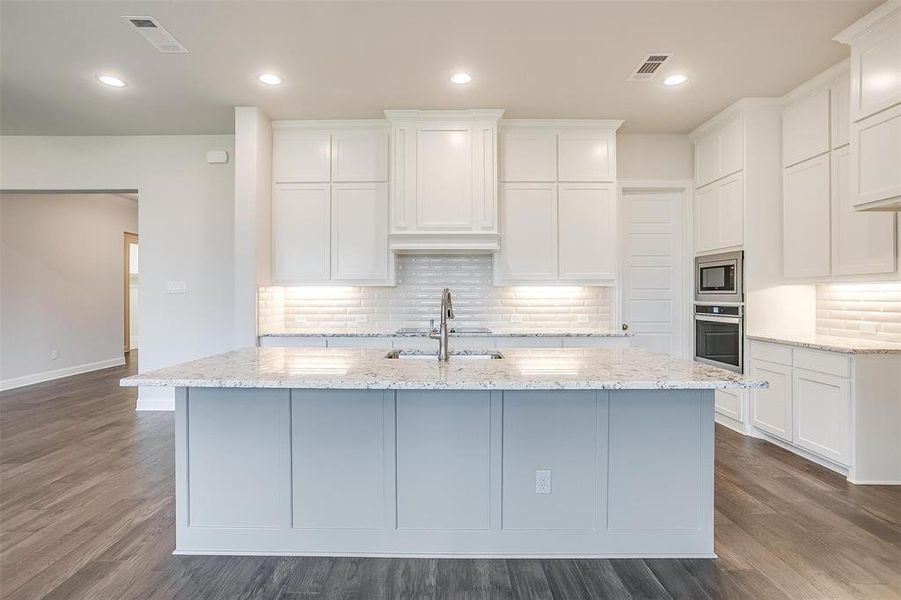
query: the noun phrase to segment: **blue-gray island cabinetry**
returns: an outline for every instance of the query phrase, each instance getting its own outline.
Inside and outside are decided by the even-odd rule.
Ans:
[[[637,349],[583,350],[550,349],[505,351],[501,360],[456,356],[443,365],[431,360],[386,358],[384,351],[363,349],[260,348],[237,351],[130,378],[124,384],[176,386],[176,444],[177,554],[298,554],[416,556],[713,556],[713,389],[762,385],[725,371]]]

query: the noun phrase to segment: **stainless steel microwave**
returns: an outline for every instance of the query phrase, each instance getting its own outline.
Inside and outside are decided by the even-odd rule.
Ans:
[[[711,303],[743,303],[743,251],[732,252],[695,257],[695,280],[696,284],[695,297],[696,302]]]

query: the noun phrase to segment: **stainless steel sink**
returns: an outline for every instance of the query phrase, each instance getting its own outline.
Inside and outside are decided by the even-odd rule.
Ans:
[[[483,327],[449,327],[447,331],[451,334],[489,334],[491,333],[490,329]],[[426,327],[406,327],[397,330],[397,335],[426,335],[431,331]]]
[[[456,361],[481,360],[490,360],[503,359],[503,355],[498,351],[464,351],[450,352],[450,361]],[[427,360],[438,361],[438,353],[425,351],[413,350],[393,350],[385,355],[385,358],[390,359],[415,360]]]

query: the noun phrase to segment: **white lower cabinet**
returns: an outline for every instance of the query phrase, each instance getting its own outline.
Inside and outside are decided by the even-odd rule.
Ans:
[[[756,379],[766,380],[769,384],[768,388],[751,390],[751,422],[753,426],[779,438],[790,442],[792,438],[792,367],[780,364],[751,358],[749,375]]]
[[[841,464],[849,464],[850,408],[850,392],[849,379],[828,374],[794,368],[792,382],[792,394],[794,415],[793,440],[796,445]]]
[[[729,418],[739,422],[744,422],[742,390],[718,389],[715,394],[715,408],[716,412]]]
[[[897,437],[892,423],[901,422],[901,406],[897,384],[901,381],[896,372],[901,364],[901,356],[881,355],[854,355],[751,340],[749,377],[768,381],[769,388],[751,390],[751,424],[755,429],[786,442],[788,447],[803,455],[826,459],[825,465],[832,464],[847,468],[849,480],[856,482],[901,481],[901,458],[886,460],[886,456],[892,453],[890,440],[878,441],[880,428],[884,429],[883,420],[888,423],[888,438]],[[857,442],[857,458],[852,457],[851,448],[856,436]],[[873,446],[882,447],[882,451],[872,452]]]

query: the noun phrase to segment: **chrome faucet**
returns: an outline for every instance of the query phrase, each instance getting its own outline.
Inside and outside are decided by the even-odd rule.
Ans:
[[[444,288],[442,292],[441,301],[440,323],[438,329],[431,329],[429,336],[432,339],[439,339],[438,361],[449,361],[448,335],[448,330],[447,319],[454,319],[453,303],[451,293],[448,288]]]

